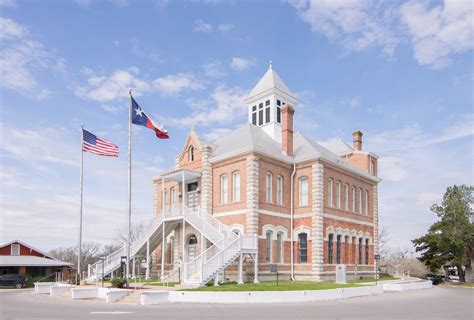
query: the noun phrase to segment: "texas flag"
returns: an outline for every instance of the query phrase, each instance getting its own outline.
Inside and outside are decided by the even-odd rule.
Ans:
[[[157,124],[149,117],[144,113],[142,109],[137,103],[131,95],[131,100],[132,106],[131,115],[132,123],[138,125],[144,126],[151,129],[155,132],[157,137],[161,139],[169,139],[168,133],[162,126]]]

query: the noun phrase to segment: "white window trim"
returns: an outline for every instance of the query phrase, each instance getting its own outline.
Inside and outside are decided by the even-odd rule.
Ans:
[[[240,196],[240,186],[241,188],[240,179],[240,171],[234,171],[232,174],[232,198],[233,202],[240,202],[241,197]],[[238,178],[238,179],[235,178],[239,177]],[[238,181],[238,185],[237,183]]]
[[[227,204],[228,202],[228,181],[227,174],[222,174],[220,177],[220,203],[223,204]]]
[[[20,254],[20,244],[11,244],[11,255],[14,256],[19,256]],[[14,248],[17,248],[17,252],[15,254],[14,252]]]
[[[336,200],[337,208],[340,209],[341,209],[342,204],[341,197],[341,184],[338,180],[338,182],[336,182]]]
[[[368,215],[368,203],[369,199],[368,192],[367,190],[363,191],[365,192],[364,199],[365,199],[364,212],[365,215]]]
[[[343,191],[344,189],[344,210],[348,211],[349,209],[349,186],[348,184],[344,184]]]
[[[273,177],[271,172],[267,172],[266,175],[265,186],[266,186],[265,190],[266,196],[266,202],[268,203],[272,203],[272,191],[273,191],[272,187]]]
[[[363,201],[362,194],[362,190],[360,187],[358,190],[358,195],[359,201],[358,203],[359,205],[358,211],[361,215],[362,213],[362,209]]]
[[[283,240],[284,236],[283,232],[279,231],[281,232],[277,232],[277,249],[279,244],[280,248],[279,252],[277,252],[277,259],[276,263],[283,263],[284,261],[284,247]],[[278,239],[278,236],[280,236],[280,239]]]
[[[328,205],[329,207],[333,207],[334,206],[333,199],[333,191],[334,185],[333,180],[334,179],[330,178],[328,180]]]
[[[299,177],[299,206],[308,206],[309,204],[309,196],[308,192],[309,186],[309,181],[307,176],[302,176],[304,177]],[[306,186],[304,189],[302,186],[304,181],[305,183],[306,181]]]
[[[268,263],[272,263],[273,261],[273,232],[269,230],[265,233],[266,245],[266,251],[267,255]],[[270,235],[270,237],[267,236]],[[268,253],[269,250],[269,255]]]
[[[356,208],[357,198],[356,200],[357,194],[356,187],[352,186],[352,212],[356,213]]]
[[[283,177],[281,176],[277,176],[277,205],[283,205]]]

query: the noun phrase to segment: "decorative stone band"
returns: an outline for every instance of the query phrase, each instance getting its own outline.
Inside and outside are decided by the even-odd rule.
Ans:
[[[209,159],[211,155],[211,148],[207,145],[202,148],[201,152],[202,156],[202,164],[201,193],[201,204],[203,209],[207,212],[211,214],[212,212],[212,167]]]
[[[312,268],[313,280],[318,281],[322,280],[320,275],[323,270],[324,241],[323,236],[323,215],[324,175],[324,168],[322,164],[318,163],[314,163],[312,166],[312,221],[311,229],[312,249]]]
[[[374,232],[373,230],[374,236],[373,234],[374,240],[374,254],[379,254],[379,250],[378,231],[378,186],[374,184],[373,191],[373,207],[374,227]],[[376,268],[374,264],[374,272]]]

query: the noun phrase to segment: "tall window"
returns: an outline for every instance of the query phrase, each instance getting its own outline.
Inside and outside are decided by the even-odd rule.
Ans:
[[[258,125],[262,125],[263,123],[263,103],[260,103],[258,109],[259,109],[258,114]]]
[[[271,263],[272,261],[272,231],[267,231],[266,234],[266,258],[267,262]]]
[[[365,203],[364,210],[364,214],[367,215],[368,215],[368,211],[369,197],[368,192],[369,191],[365,190],[364,195]]]
[[[337,235],[336,252],[336,263],[339,264],[341,263],[341,235]]]
[[[257,106],[252,106],[252,123],[253,125],[257,125]]]
[[[233,202],[239,202],[240,200],[240,173],[239,171],[235,171],[232,175],[232,194]]]
[[[20,255],[20,245],[18,244],[12,244],[11,247],[11,254],[12,256],[16,256]]]
[[[283,203],[283,177],[281,176],[277,176],[277,203],[278,205],[282,205]]]
[[[362,264],[362,253],[363,239],[361,238],[359,238],[358,247],[358,264]]]
[[[278,232],[277,234],[276,255],[276,262],[279,263],[283,263],[282,258],[282,247],[283,249],[282,240],[282,236],[283,236],[282,232]]]
[[[271,203],[272,201],[272,173],[268,172],[266,174],[266,201],[267,203]]]
[[[265,123],[269,123],[270,121],[270,100],[267,100],[265,103]]]
[[[191,145],[188,150],[188,160],[189,162],[194,161],[194,147]]]
[[[307,234],[305,233],[300,233],[298,236],[298,262],[301,263],[307,263]]]
[[[369,263],[369,239],[366,239],[365,242],[365,264],[368,265]]]
[[[329,207],[333,207],[333,179],[329,178],[331,179],[328,179],[328,205]]]
[[[346,184],[344,184],[344,210],[348,211],[349,209],[349,186]]]
[[[177,203],[176,190],[175,186],[174,188],[173,186],[170,190],[170,201],[171,199],[170,203],[173,204]]]
[[[299,180],[299,205],[302,206],[307,206],[308,204],[308,178],[306,177],[300,177]]]
[[[222,174],[220,178],[220,199],[221,204],[225,204],[228,203],[228,178],[226,174]]]
[[[277,100],[277,123],[281,123],[281,101],[279,100]]]
[[[370,163],[370,174],[375,175],[375,160],[371,160]]]
[[[358,207],[359,211],[357,212],[362,213],[362,207],[363,201],[362,194],[362,190],[363,189],[359,188],[358,192],[358,196],[359,204],[358,202],[359,208]]]
[[[353,185],[352,190],[352,212],[356,213],[356,189]]]
[[[163,197],[162,201],[163,205],[166,205],[167,203],[167,189],[164,189],[163,194],[162,193]]]
[[[333,263],[333,234],[329,234],[328,237],[328,263],[331,264]]]
[[[339,208],[340,209],[342,204],[341,197],[341,184],[342,183],[338,182],[336,184],[336,194],[337,208]]]

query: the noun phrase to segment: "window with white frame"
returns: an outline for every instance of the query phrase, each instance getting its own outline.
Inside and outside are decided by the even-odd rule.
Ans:
[[[11,254],[12,256],[16,256],[20,255],[20,245],[18,244],[11,244]]]
[[[369,198],[368,192],[369,191],[365,190],[364,195],[365,203],[364,210],[364,214],[367,215],[368,215]]]
[[[252,106],[252,123],[253,125],[257,125],[257,106],[255,105],[256,106]]]
[[[368,265],[369,263],[369,239],[366,239],[365,242],[365,264]]]
[[[266,234],[266,261],[270,263],[272,262],[272,231],[267,231]]]
[[[170,190],[170,201],[171,199],[170,203],[172,204],[176,204],[177,202],[176,188],[174,187],[173,186]]]
[[[283,234],[282,232],[278,232],[277,234],[276,253],[277,254],[276,258],[276,262],[279,263],[283,263],[283,242]]]
[[[341,235],[337,235],[336,240],[336,263],[339,264],[341,263],[341,240],[342,236]]]
[[[277,109],[277,123],[281,123],[281,101],[277,99],[276,102],[277,106],[276,111]]]
[[[349,209],[349,186],[346,184],[344,184],[344,210],[348,211]]]
[[[307,234],[305,233],[300,233],[298,236],[298,263],[307,263],[307,250],[308,246],[307,241]]]
[[[266,175],[266,201],[267,203],[271,203],[272,201],[272,174],[271,172],[267,172]]]
[[[194,147],[191,145],[188,150],[188,160],[189,162],[194,161]]]
[[[337,208],[340,209],[342,204],[341,197],[341,183],[338,181],[336,184],[336,198]]]
[[[334,236],[333,234],[329,234],[328,237],[328,262],[329,264],[333,264],[333,240]]]
[[[163,197],[162,201],[164,202],[162,202],[166,207],[167,202],[168,204],[167,199],[167,189],[164,189],[163,193]]]
[[[362,213],[363,197],[362,193],[362,189],[360,188],[359,187],[358,194],[358,199],[359,201],[358,206],[359,204],[358,210],[359,208],[358,212],[361,213]]]
[[[232,175],[232,190],[233,202],[239,202],[240,200],[240,173],[239,171],[235,171]]]
[[[308,177],[304,176],[299,178],[299,206],[307,206],[309,201],[308,200]]]
[[[375,160],[371,160],[370,163],[370,174],[375,175]]]
[[[228,203],[228,178],[226,174],[222,174],[220,178],[220,202],[221,204],[225,204]]]
[[[265,103],[265,123],[269,123],[270,121],[270,100],[267,100]]]
[[[330,178],[328,180],[328,194],[327,192],[328,198],[328,205],[329,207],[333,207],[333,180],[334,179]]]
[[[352,212],[356,213],[356,189],[353,185],[352,188]]]
[[[263,125],[263,103],[260,103],[258,107],[258,126]]]
[[[281,176],[277,176],[277,204],[279,205],[283,205],[283,177]]]

